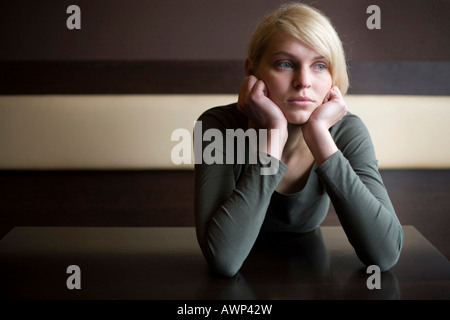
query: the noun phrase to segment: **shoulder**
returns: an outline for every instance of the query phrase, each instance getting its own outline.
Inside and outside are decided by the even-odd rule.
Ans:
[[[336,139],[340,139],[345,138],[349,139],[361,135],[365,136],[370,136],[367,128],[361,119],[356,115],[352,113],[348,112],[347,113],[342,119],[342,120],[335,124],[330,130],[332,136]]]
[[[357,130],[366,127],[360,117],[357,116],[357,115],[350,112],[346,112],[348,113],[342,118],[342,120],[337,123],[332,127],[330,131],[338,132],[345,129],[350,130]]]
[[[231,129],[242,128],[246,127],[248,122],[248,118],[237,109],[237,102],[229,105],[221,106],[214,107],[207,110],[201,114],[197,121],[201,121],[204,130],[209,128],[226,129]]]

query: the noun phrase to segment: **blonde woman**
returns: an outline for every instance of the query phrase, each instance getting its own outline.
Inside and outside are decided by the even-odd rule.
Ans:
[[[347,112],[344,96],[348,87],[346,62],[341,42],[329,19],[314,8],[301,4],[288,4],[267,16],[259,25],[251,38],[245,68],[247,76],[240,86],[238,103],[210,109],[200,116],[203,133],[210,129],[219,130],[225,137],[228,129],[261,132],[266,133],[264,143],[258,145],[259,161],[202,163],[195,166],[195,218],[198,242],[207,261],[213,271],[223,276],[233,276],[238,272],[251,250],[260,232],[283,232],[306,233],[318,228],[328,212],[331,199],[343,228],[358,257],[366,265],[376,264],[385,272],[398,261],[403,241],[403,232],[379,173],[373,145],[367,129],[358,117]],[[275,161],[277,170],[272,174],[261,174],[261,168]],[[215,148],[215,156],[227,158],[225,142],[222,148]],[[193,146],[202,152],[213,142],[203,141],[201,146]],[[249,154],[251,146],[237,145]]]

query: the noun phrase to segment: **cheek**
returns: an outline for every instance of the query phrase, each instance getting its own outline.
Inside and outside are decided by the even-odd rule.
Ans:
[[[265,74],[267,75],[263,76],[260,78],[259,79],[263,81],[266,87],[266,88],[269,98],[273,99],[277,97],[279,95],[281,86],[280,85],[279,81],[277,81],[277,79],[272,76]]]
[[[318,83],[318,87],[317,85],[318,91],[317,89],[317,94],[324,99],[326,97],[330,90],[333,84],[333,82],[330,74],[329,76],[323,77]]]

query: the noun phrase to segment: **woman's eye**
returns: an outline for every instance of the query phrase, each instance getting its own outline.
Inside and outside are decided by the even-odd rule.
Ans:
[[[326,69],[327,67],[326,65],[322,63],[317,63],[319,64],[314,65],[314,69],[320,71],[322,71]]]
[[[284,68],[292,68],[292,64],[290,62],[284,61],[283,62],[279,62],[278,65],[279,67]]]

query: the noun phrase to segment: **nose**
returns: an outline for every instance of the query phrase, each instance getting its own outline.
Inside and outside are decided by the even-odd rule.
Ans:
[[[297,89],[309,88],[311,87],[310,78],[309,72],[307,68],[302,67],[298,69],[294,76],[293,83],[294,88]]]

